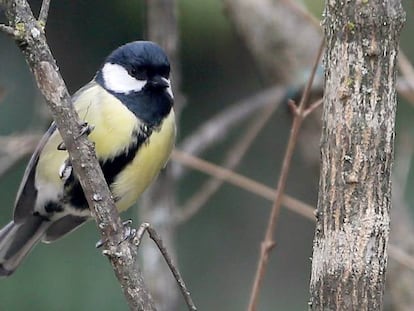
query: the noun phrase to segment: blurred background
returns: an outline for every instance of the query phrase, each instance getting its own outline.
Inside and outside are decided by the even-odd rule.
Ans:
[[[178,103],[181,110],[178,147],[220,165],[256,119],[273,104],[277,108],[255,138],[235,170],[239,173],[274,188],[278,178],[292,118],[287,106],[287,98],[299,99],[321,39],[319,24],[324,4],[322,0],[293,1],[259,0],[181,0],[177,2],[178,41],[175,68],[180,81]],[[175,226],[171,244],[181,272],[200,310],[244,310],[247,305],[258,259],[260,243],[263,238],[272,203],[266,199],[225,183],[194,214]],[[121,291],[108,262],[94,246],[100,235],[91,221],[79,230],[52,245],[39,244],[12,277],[0,280],[0,310],[128,310]],[[71,94],[89,81],[108,53],[126,42],[148,38],[149,25],[147,11],[151,1],[64,0],[52,1],[46,31],[47,39]],[[0,34],[0,227],[11,219],[14,200],[25,166],[41,132],[47,128],[51,120],[46,107],[23,57],[13,41],[4,34]],[[277,244],[272,253],[260,298],[260,310],[307,310],[314,224],[309,219],[282,208],[275,235]],[[395,187],[398,191],[394,208],[399,213],[393,220],[399,234],[392,240],[407,251],[412,251],[412,218],[414,172],[411,168],[414,136],[414,113],[412,97],[402,77],[397,118],[396,162]],[[316,206],[319,174],[319,145],[320,111],[316,111],[305,123],[290,171],[286,193],[312,206]],[[199,172],[181,168],[174,162],[169,167],[174,180],[174,209],[180,212],[209,177]],[[410,276],[407,284],[413,283],[414,277],[391,259],[387,310],[398,310],[398,287],[403,281],[398,272]],[[200,146],[190,148],[189,137],[194,137],[206,122],[219,115],[223,117],[227,125],[214,134],[214,139],[203,146],[203,136],[198,136]],[[414,47],[410,35],[413,30],[413,1],[405,1],[407,19],[400,45],[410,61],[414,59]],[[121,217],[133,219],[135,226],[145,220],[138,216],[137,208],[132,208]],[[164,310],[186,310],[183,301],[179,295],[175,305]],[[321,97],[320,75],[313,90],[313,101]],[[39,11],[41,1],[30,1],[34,13]],[[260,102],[257,97],[270,89],[273,93]],[[153,283],[151,272],[143,274],[148,283]],[[173,279],[166,273],[166,284]],[[143,266],[150,265],[144,255]],[[147,239],[145,245],[155,251]],[[142,204],[150,204],[147,196]],[[237,114],[237,121],[228,121]],[[170,289],[162,289],[160,296]],[[6,21],[0,13],[0,22]]]

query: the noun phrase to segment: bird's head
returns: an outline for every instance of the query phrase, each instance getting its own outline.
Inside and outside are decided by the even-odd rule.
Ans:
[[[148,92],[166,92],[172,97],[171,85],[169,80],[170,66],[168,59],[165,53],[157,44],[147,41],[136,41],[124,45],[116,49],[106,58],[105,62],[97,74],[96,79],[101,86],[110,92],[120,95],[128,95],[133,93]]]

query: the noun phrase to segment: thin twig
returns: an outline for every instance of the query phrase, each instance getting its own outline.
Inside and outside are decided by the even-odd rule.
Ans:
[[[260,288],[266,272],[270,252],[276,244],[273,238],[279,214],[283,196],[290,167],[290,165],[300,128],[305,116],[306,106],[315,74],[324,48],[324,42],[322,39],[312,70],[311,75],[303,93],[301,100],[298,106],[293,106],[294,116],[293,122],[289,139],[285,154],[279,179],[276,189],[277,189],[277,193],[270,216],[264,239],[261,245],[260,257],[251,293],[248,309],[250,311],[255,311],[257,305]]]
[[[413,90],[414,92],[414,69],[411,63],[408,58],[402,50],[400,48],[397,61],[399,69],[409,86],[412,92]]]
[[[321,106],[323,102],[323,98],[320,98],[311,104],[307,107],[303,114],[304,118],[305,118],[320,106]]]
[[[4,137],[0,136],[0,177],[6,173],[9,169],[24,157],[32,153],[40,139],[41,135],[31,134],[24,134],[20,135],[12,135]]]
[[[316,28],[320,31],[322,31],[321,27],[320,26],[320,21],[313,15],[307,10],[303,7],[303,4],[301,5],[295,1],[289,0],[282,0],[283,3],[289,7],[298,15],[302,17],[303,17],[303,19],[308,21],[310,25],[314,26]]]
[[[143,279],[136,260],[136,248],[132,243],[124,242],[124,229],[108,186],[96,157],[92,143],[82,134],[82,124],[71,102],[71,98],[56,65],[56,62],[52,55],[44,34],[38,22],[34,17],[27,0],[7,0],[0,3],[4,6],[6,17],[13,28],[19,24],[19,43],[25,42],[18,45],[22,52],[35,77],[38,86],[45,98],[67,149],[69,153],[69,157],[75,173],[83,189],[84,193],[103,239],[108,241],[105,246],[109,258],[122,289],[127,302],[131,310],[155,310],[154,304],[150,295],[144,284]]]
[[[392,244],[389,244],[388,247],[389,256],[400,264],[414,271],[414,257],[406,252],[402,249]]]
[[[0,24],[0,31],[12,37],[12,38],[16,38],[17,36],[17,31],[12,27],[8,26],[4,24]]]
[[[38,20],[43,29],[45,28],[47,21],[49,10],[51,0],[43,0],[39,15]]]
[[[238,165],[259,133],[267,123],[270,118],[280,105],[280,100],[271,105],[264,107],[262,110],[247,128],[245,132],[229,150],[222,167],[232,170]],[[207,181],[206,181],[194,195],[186,202],[181,210],[176,214],[176,221],[179,223],[183,223],[196,214],[214,193],[216,193],[224,182],[225,181],[214,177],[212,177]]]
[[[281,100],[285,96],[287,87],[283,86],[277,86],[259,92],[234,104],[223,110],[218,114],[204,123],[195,131],[181,142],[178,148],[190,154],[198,155],[211,146],[218,143],[227,137],[226,133],[233,127],[246,119],[256,110],[264,106]],[[174,176],[176,179],[182,176],[184,171],[182,166],[176,165],[173,171]]]
[[[136,245],[138,248],[141,242],[143,234],[147,231],[150,237],[154,242],[157,246],[166,262],[176,281],[180,289],[187,306],[190,311],[196,311],[197,309],[193,301],[192,300],[191,295],[180,273],[174,264],[172,259],[164,245],[162,240],[154,228],[148,223],[142,223],[140,227],[137,231],[136,238]]]
[[[172,152],[172,160],[176,161],[193,169],[197,170],[221,180],[228,182],[242,189],[267,199],[268,200],[273,202],[276,197],[276,190],[254,180],[240,174],[238,174],[228,169],[223,168],[214,164],[191,155],[176,149]],[[282,202],[288,209],[308,219],[315,220],[314,211],[313,207],[285,194],[284,193]]]
[[[410,104],[413,106],[414,106],[414,90],[410,85],[410,81],[409,83],[407,79],[400,77],[397,79],[396,89],[399,95],[403,96],[408,102]]]
[[[183,165],[206,174],[225,181],[233,185],[270,201],[274,201],[277,194],[277,190],[263,184],[247,177],[216,165],[212,163],[186,153],[176,149],[173,151],[172,160],[179,162]],[[283,193],[282,203],[287,209],[314,222],[316,221],[314,213],[316,208],[293,197]],[[399,250],[396,257],[394,252],[390,252],[390,257],[402,265],[414,271],[414,257],[408,254],[396,246],[389,244],[392,248]]]

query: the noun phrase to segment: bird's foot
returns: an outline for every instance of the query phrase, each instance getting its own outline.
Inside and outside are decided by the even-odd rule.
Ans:
[[[124,228],[123,232],[123,236],[122,240],[118,243],[118,245],[122,243],[127,240],[131,240],[135,238],[137,233],[137,231],[136,229],[129,226],[132,222],[132,220],[131,219],[124,221],[122,224]],[[108,241],[108,239],[102,240],[101,238],[95,245],[96,248],[99,248],[106,244]]]
[[[61,166],[58,173],[61,180],[65,181],[71,176],[72,172],[72,165],[68,157]]]
[[[84,135],[85,135],[89,136],[94,129],[95,127],[94,125],[90,125],[86,122],[83,122],[81,125],[81,127],[80,132],[76,138],[78,138]]]

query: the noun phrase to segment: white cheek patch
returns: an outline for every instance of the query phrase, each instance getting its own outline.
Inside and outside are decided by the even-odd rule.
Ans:
[[[109,90],[118,93],[128,94],[132,92],[138,92],[142,90],[145,85],[146,85],[147,81],[138,80],[133,77],[129,75],[126,69],[120,65],[116,64],[106,63],[102,70],[102,74],[105,86]]]

